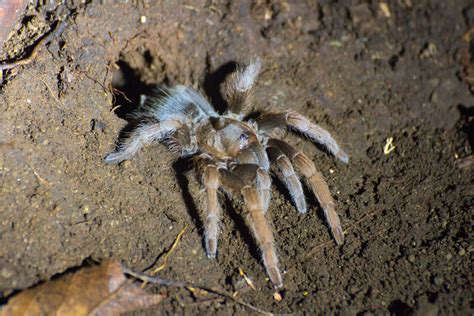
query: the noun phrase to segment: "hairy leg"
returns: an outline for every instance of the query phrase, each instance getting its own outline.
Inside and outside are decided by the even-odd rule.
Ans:
[[[271,178],[268,171],[256,164],[250,163],[243,164],[237,164],[231,169],[233,173],[237,175],[247,184],[254,183],[258,191],[259,196],[262,200],[263,211],[267,212],[270,203],[271,197]]]
[[[226,82],[225,87],[225,93],[229,108],[229,111],[236,113],[240,113],[245,111],[251,104],[251,90],[257,77],[261,67],[261,63],[259,59],[257,59],[245,67],[239,67],[230,77]]]
[[[296,174],[289,158],[279,149],[275,147],[268,147],[267,150],[269,154],[271,161],[275,163],[279,171],[276,173],[280,180],[284,183],[288,190],[296,206],[297,210],[301,213],[306,213],[307,207],[302,185],[300,179]]]
[[[242,193],[245,204],[248,209],[247,221],[262,253],[263,262],[266,269],[267,273],[275,287],[279,288],[283,286],[283,282],[279,267],[279,262],[275,247],[272,231],[263,211],[263,202],[257,190],[251,186],[246,186],[242,189]]]
[[[124,160],[129,159],[135,155],[143,146],[151,143],[154,141],[159,141],[180,127],[182,123],[176,120],[169,120],[161,122],[144,124],[140,125],[127,135],[129,137],[120,144],[115,152],[110,153],[104,158],[105,162],[113,164],[119,163]]]
[[[256,142],[240,151],[236,158],[239,164],[253,164],[257,165],[261,167],[265,170],[269,170],[270,165],[268,157],[264,147],[260,142]]]
[[[294,111],[290,111],[270,112],[264,113],[256,120],[260,130],[265,131],[270,131],[276,128],[280,128],[284,126],[287,126],[296,130],[309,137],[312,141],[317,142],[323,145],[337,158],[344,163],[348,163],[349,159],[348,155],[340,148],[336,141],[327,130],[312,122],[304,116]]]
[[[203,182],[206,192],[206,205],[207,215],[205,223],[205,243],[207,255],[210,258],[215,258],[217,253],[217,249],[219,229],[220,215],[222,213],[218,198],[218,190],[220,185],[219,176],[219,172],[216,166],[211,164],[209,164],[204,167]]]
[[[340,245],[344,243],[344,237],[339,217],[335,210],[335,204],[330,192],[327,184],[320,172],[317,171],[313,163],[305,154],[300,151],[298,152],[288,144],[280,140],[270,139],[268,143],[268,146],[277,148],[284,152],[291,160],[298,170],[307,180],[309,186],[317,198],[325,214],[325,216],[331,229],[332,234],[337,244]]]
[[[256,184],[258,191],[258,193],[262,201],[262,209],[265,214],[268,210],[270,204],[271,198],[271,178],[267,171],[263,168],[259,168],[257,171],[256,180]]]
[[[237,165],[230,171],[224,168],[219,168],[220,177],[222,185],[228,192],[238,193],[242,195],[246,206],[248,210],[247,221],[262,253],[264,265],[271,280],[276,287],[282,287],[282,278],[279,269],[279,263],[275,248],[273,236],[270,226],[265,217],[269,196],[265,190],[269,190],[271,183],[271,179],[266,171],[261,168],[257,165],[249,164]]]

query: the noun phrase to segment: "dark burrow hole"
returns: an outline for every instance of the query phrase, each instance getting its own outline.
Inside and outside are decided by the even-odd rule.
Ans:
[[[461,125],[460,129],[462,133],[464,133],[467,137],[471,150],[474,148],[474,119],[473,121],[474,115],[474,106],[469,107],[464,105],[458,105],[458,109],[461,116]]]
[[[391,315],[400,316],[404,316],[413,315],[414,311],[412,307],[400,300],[395,300],[390,303],[390,304],[388,308],[391,314]]]
[[[233,72],[237,69],[237,62],[230,61],[221,66],[215,71],[211,73],[206,74],[204,80],[202,87],[204,91],[206,96],[219,114],[222,114],[227,108],[227,104],[221,92],[221,87],[224,83],[227,77]]]
[[[148,85],[142,82],[138,73],[122,60],[118,60],[117,65],[119,68],[115,73],[112,79],[112,84],[114,100],[113,104],[114,112],[118,117],[130,121],[130,114],[138,108],[142,95],[146,96],[151,95],[156,86],[152,85]]]

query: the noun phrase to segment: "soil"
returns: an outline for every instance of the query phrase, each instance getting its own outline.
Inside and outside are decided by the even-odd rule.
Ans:
[[[58,20],[68,22],[40,51],[32,63],[4,73],[0,96],[0,295],[4,304],[13,291],[27,288],[73,268],[114,257],[137,271],[157,267],[163,262],[163,256],[185,225],[189,226],[159,276],[192,282],[232,292],[242,286],[241,268],[257,288],[239,292],[242,300],[271,313],[432,315],[473,314],[473,179],[472,160],[474,99],[467,84],[462,81],[460,57],[463,36],[474,23],[473,10],[468,0],[432,1],[206,1],[119,1],[55,4],[29,4],[27,12],[2,49],[0,59],[12,60],[27,56],[41,37],[58,29]],[[225,107],[219,86],[238,63],[245,63],[259,55],[264,68],[256,88],[256,107],[292,108],[306,115],[334,134],[351,158],[349,165],[338,163],[328,154],[303,139],[289,139],[311,157],[325,177],[336,200],[346,234],[345,244],[339,248],[332,240],[318,204],[313,197],[307,215],[298,214],[284,189],[275,185],[270,212],[284,275],[283,301],[275,301],[256,246],[243,219],[240,201],[228,202],[222,221],[218,259],[207,259],[203,246],[203,213],[199,203],[203,193],[187,161],[178,160],[161,145],[146,147],[132,160],[116,166],[104,164],[103,157],[114,148],[120,132],[127,129],[127,116],[139,103],[141,94],[150,94],[155,84],[187,84],[201,89],[221,112]],[[250,311],[232,301],[208,300],[209,295],[149,286],[149,291],[170,291],[166,303],[155,309],[136,313],[140,315],[161,313],[246,314]],[[394,150],[385,145],[392,137]]]

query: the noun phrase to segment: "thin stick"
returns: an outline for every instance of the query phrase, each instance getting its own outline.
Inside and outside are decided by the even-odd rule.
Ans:
[[[157,268],[150,273],[153,275],[154,275],[166,268],[168,260],[168,258],[170,255],[175,249],[178,244],[179,243],[182,236],[185,232],[188,226],[187,223],[185,226],[178,234],[169,250],[167,251],[166,252],[164,256],[163,263]]]
[[[39,175],[33,167],[28,163],[26,163],[38,180],[39,182],[45,185],[50,186],[50,183]]]
[[[151,276],[141,273],[135,272],[122,264],[122,269],[123,273],[131,276],[137,279],[147,283],[155,284],[163,286],[185,288],[196,288],[209,293],[221,296],[230,300],[238,304],[248,308],[254,311],[264,315],[276,315],[262,310],[250,304],[240,300],[225,292],[204,286],[194,284],[182,281],[177,281],[165,279],[158,277]]]
[[[41,78],[37,77],[39,80],[43,82],[43,83],[47,88],[51,95],[57,103],[63,107],[64,109],[64,106],[56,96],[53,92],[50,86]]]
[[[150,273],[154,275],[166,268],[169,255],[173,252],[180,241],[182,236],[185,232],[188,226],[187,224],[186,224],[183,229],[179,232],[170,248],[164,252],[164,262],[157,268]],[[140,288],[144,288],[147,284],[147,282],[143,282],[143,283]],[[160,259],[161,255],[160,255],[153,264],[153,265]]]

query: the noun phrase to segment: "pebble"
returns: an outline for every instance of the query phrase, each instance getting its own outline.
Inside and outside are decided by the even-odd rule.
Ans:
[[[448,253],[446,256],[446,258],[448,261],[452,259],[453,255],[452,257],[452,254]]]
[[[280,302],[281,302],[283,298],[281,294],[278,292],[274,292],[273,297],[275,301]]]
[[[359,290],[357,286],[354,285],[350,287],[349,292],[353,295],[355,295]]]
[[[460,257],[461,256],[463,256],[467,253],[466,252],[464,248],[461,248],[458,253]]]
[[[2,277],[6,279],[11,278],[13,276],[14,272],[11,270],[7,268],[3,268],[0,273],[1,277]]]
[[[433,281],[435,282],[433,283],[437,286],[439,286],[443,285],[444,281],[444,278],[441,276],[436,276]]]
[[[416,258],[415,257],[414,255],[409,255],[408,257],[408,261],[412,263],[414,263]]]

